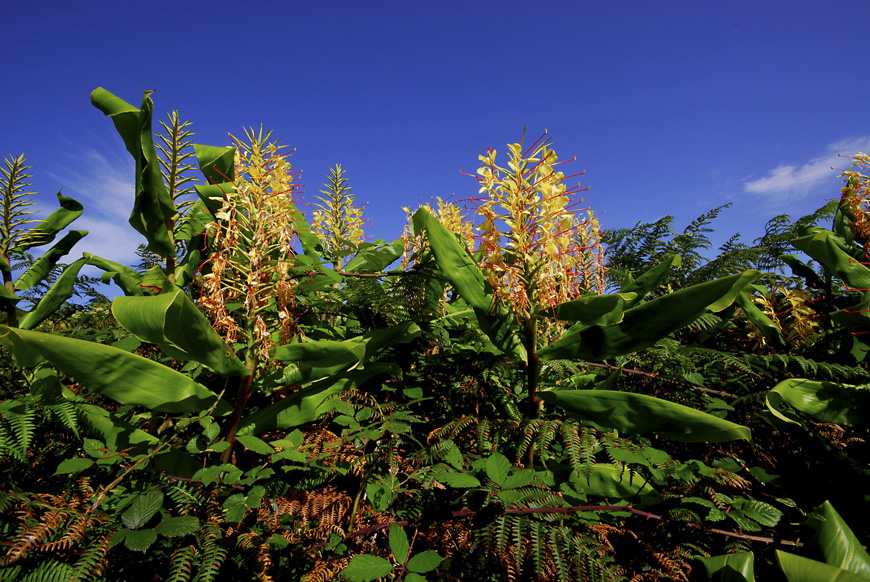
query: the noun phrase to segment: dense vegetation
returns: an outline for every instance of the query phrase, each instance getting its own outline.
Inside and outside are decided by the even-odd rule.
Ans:
[[[229,147],[193,145],[191,126],[172,113],[154,136],[151,97],[146,93],[140,109],[99,88],[91,102],[112,120],[137,165],[131,224],[144,239],[136,269],[87,254],[70,264],[60,262],[87,232],[74,230],[54,241],[83,211],[81,204],[58,193],[60,208],[41,222],[29,221],[28,167],[23,156],[7,158],[0,183],[0,270],[3,274],[0,397],[0,535],[2,580],[307,580],[754,580],[848,580],[870,578],[870,557],[857,540],[870,539],[867,459],[870,293],[867,155],[858,154],[846,173],[841,198],[805,218],[776,217],[751,245],[734,236],[715,253],[708,238],[720,206],[678,231],[671,217],[625,230],[603,231],[545,137],[509,145],[506,158],[492,149],[481,156],[475,193],[461,204],[440,200],[409,213],[404,235],[396,241],[365,241],[363,211],[351,193],[351,178],[336,165],[306,219],[289,157],[269,132],[248,130]],[[79,269],[95,265],[119,292],[111,305]],[[37,259],[27,251],[40,245],[53,245]]]

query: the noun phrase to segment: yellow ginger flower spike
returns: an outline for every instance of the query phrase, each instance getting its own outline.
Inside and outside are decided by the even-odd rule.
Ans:
[[[345,176],[345,172],[338,163],[330,172],[329,183],[325,184],[327,190],[320,190],[326,197],[317,197],[321,202],[313,214],[313,229],[323,242],[325,251],[333,258],[336,268],[344,265],[350,257],[346,254],[342,257],[343,251],[354,251],[365,239],[363,228],[364,222],[361,207],[354,206],[355,198],[349,194],[351,187],[347,185],[348,180]]]

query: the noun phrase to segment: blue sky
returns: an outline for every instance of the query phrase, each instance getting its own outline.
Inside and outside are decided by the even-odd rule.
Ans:
[[[870,150],[870,76],[865,72],[869,43],[862,27],[870,20],[870,3],[863,1],[754,1],[565,2],[193,1],[6,2],[0,32],[6,81],[0,94],[0,155],[24,153],[29,159],[45,213],[54,209],[57,189],[85,203],[85,215],[72,226],[92,230],[71,255],[86,251],[129,263],[140,238],[125,225],[132,203],[132,163],[110,121],[89,104],[89,93],[99,85],[138,106],[144,90],[151,90],[159,118],[172,108],[191,121],[199,144],[227,145],[229,132],[241,136],[244,127],[264,125],[297,151],[292,159],[312,202],[333,164],[342,163],[359,202],[365,202],[371,235],[391,240],[401,234],[405,206],[414,207],[437,196],[463,199],[476,192],[475,180],[459,173],[476,171],[479,155],[491,146],[501,153],[527,129],[532,142],[547,128],[559,158],[577,157],[571,172],[585,170],[580,183],[591,188],[583,196],[609,229],[674,215],[679,228],[716,205],[734,203],[716,223],[719,242],[740,231],[747,242],[760,235],[767,220],[780,212],[802,217],[839,193],[838,169],[849,163],[836,155]]]

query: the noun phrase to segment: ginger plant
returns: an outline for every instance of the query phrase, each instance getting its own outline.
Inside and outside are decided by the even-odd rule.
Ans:
[[[330,172],[329,183],[325,184],[326,190],[320,190],[326,196],[317,196],[319,201],[313,214],[313,229],[322,241],[324,250],[336,269],[342,268],[348,262],[348,257],[364,240],[362,208],[354,205],[355,197],[349,193],[352,188],[347,185],[348,180],[339,163]]]

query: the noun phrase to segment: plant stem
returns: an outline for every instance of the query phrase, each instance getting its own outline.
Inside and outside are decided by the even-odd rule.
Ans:
[[[230,418],[230,423],[225,440],[230,444],[223,452],[221,456],[221,463],[225,464],[229,461],[232,448],[235,441],[238,428],[244,408],[250,396],[253,377],[252,373],[241,377],[238,395],[235,403],[233,412]]]

